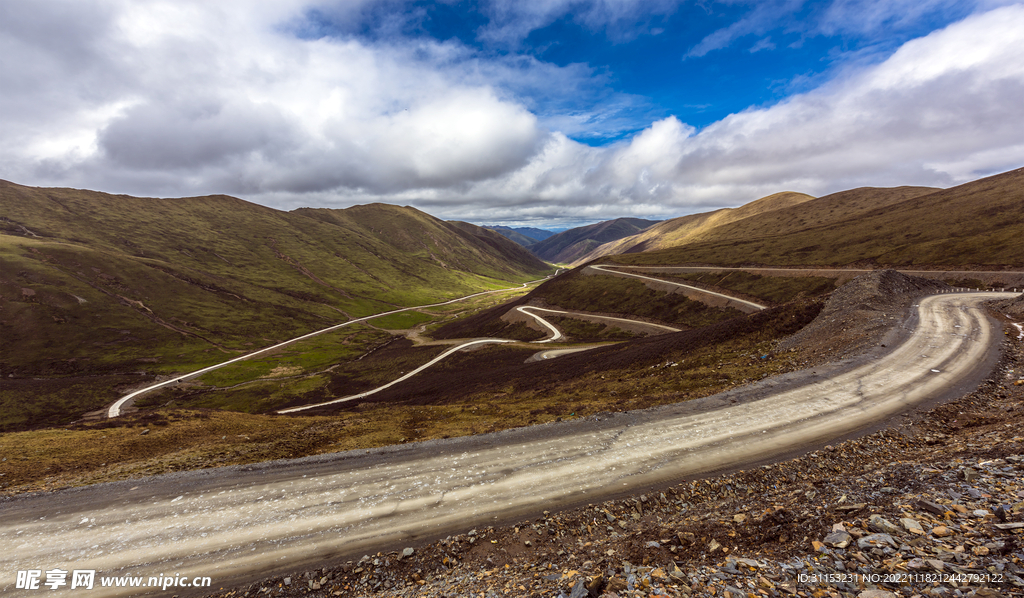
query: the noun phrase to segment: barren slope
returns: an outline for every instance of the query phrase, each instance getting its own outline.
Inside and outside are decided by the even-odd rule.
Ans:
[[[647,251],[680,245],[706,237],[715,228],[739,220],[756,216],[812,200],[813,196],[792,192],[782,192],[756,200],[738,208],[727,208],[711,212],[691,215],[664,221],[634,235],[599,246],[583,256],[577,258],[573,265],[580,264],[607,255]]]
[[[920,265],[994,268],[1024,265],[1024,168],[926,194],[922,188],[872,189],[857,190],[852,199],[844,194],[829,198],[821,205],[812,202],[773,214],[720,227],[705,239],[639,255],[621,255],[612,259],[620,263],[655,264],[706,263],[720,265],[749,265],[753,264],[838,266],[859,263],[898,266]]]
[[[560,263],[572,262],[601,244],[613,241],[636,234],[657,223],[656,221],[633,218],[619,218],[614,220],[606,221],[561,232],[533,245],[530,250],[536,255],[551,262]]]

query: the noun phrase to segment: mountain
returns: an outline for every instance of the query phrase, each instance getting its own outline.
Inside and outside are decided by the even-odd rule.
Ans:
[[[674,246],[661,242],[656,251],[611,257],[615,262],[639,264],[709,263],[719,265],[757,264],[842,266],[851,264],[1002,267],[1024,265],[1024,167],[943,190],[923,187],[861,188],[830,195],[709,229]],[[629,250],[645,249],[636,243]]]
[[[487,228],[503,235],[521,245],[528,246],[548,238],[555,234],[554,232],[542,229],[527,227],[521,227],[513,228],[502,226],[492,226]]]
[[[726,208],[711,212],[690,215],[661,222],[638,233],[602,244],[575,258],[574,265],[583,263],[603,256],[624,253],[634,253],[671,247],[694,241],[708,234],[710,230],[729,223],[805,202],[814,198],[809,195],[792,192],[781,192],[756,200],[738,208]]]
[[[621,218],[582,227],[573,228],[554,235],[531,246],[531,251],[537,256],[550,262],[561,263],[571,262],[602,244],[635,234],[657,223],[656,221],[633,218]]]
[[[489,230],[493,231],[522,246],[529,246],[536,243],[536,239],[527,236],[513,229],[506,227],[484,227]]]
[[[141,371],[150,375],[185,371],[353,318],[405,306],[428,303],[541,277],[551,269],[526,250],[498,234],[468,223],[448,223],[412,208],[378,204],[338,210],[306,209],[283,212],[227,196],[168,199],[141,198],[79,190],[31,188],[0,180],[0,335],[3,339],[0,372],[6,390],[33,378],[56,379],[51,392],[34,388],[28,417],[47,418],[55,412],[79,413],[111,401],[110,386],[97,388],[99,378]],[[8,414],[22,409],[24,393],[0,395],[0,430]],[[67,386],[78,375],[80,387]]]

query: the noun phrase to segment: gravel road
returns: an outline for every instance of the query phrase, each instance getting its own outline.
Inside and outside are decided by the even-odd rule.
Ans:
[[[0,504],[0,534],[12,548],[0,556],[0,569],[10,572],[37,568],[94,569],[103,575],[211,575],[216,585],[228,585],[313,563],[322,563],[536,512],[596,501],[609,496],[702,473],[761,462],[774,455],[820,444],[870,425],[914,405],[972,385],[992,367],[996,343],[991,324],[978,305],[983,301],[1011,297],[1007,292],[929,295],[897,332],[906,337],[887,353],[802,371],[696,401],[646,411],[594,417],[488,435],[215,470],[206,470],[15,498]],[[89,596],[137,594],[139,589],[96,588]],[[14,592],[12,576],[0,581],[5,592]]]

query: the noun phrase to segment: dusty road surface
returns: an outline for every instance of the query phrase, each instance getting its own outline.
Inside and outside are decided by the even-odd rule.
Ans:
[[[216,470],[206,470],[11,499],[0,504],[0,533],[6,548],[0,555],[0,592],[36,596],[40,591],[15,590],[15,571],[32,569],[97,570],[94,591],[64,590],[72,596],[135,595],[148,588],[100,588],[100,578],[113,576],[178,577],[210,576],[216,588],[378,550],[398,548],[427,538],[580,503],[594,502],[633,489],[756,463],[865,428],[911,406],[974,386],[993,365],[997,346],[993,327],[978,305],[985,300],[1010,297],[1009,292],[930,295],[887,339],[888,353],[791,374],[696,401],[649,410],[520,429],[489,435]]]

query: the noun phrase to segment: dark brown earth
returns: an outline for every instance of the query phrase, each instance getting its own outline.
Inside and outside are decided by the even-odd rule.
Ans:
[[[475,530],[405,550],[367,555],[361,559],[218,591],[211,596],[451,596],[605,597],[706,596],[740,597],[1024,596],[1024,345],[1012,323],[1017,317],[993,312],[1006,331],[1001,362],[979,389],[934,408],[908,412],[889,421],[883,430],[781,462],[701,480],[684,480],[634,496],[557,513],[544,513],[517,524]],[[816,322],[783,346],[797,346],[808,362],[823,362],[849,355],[849,345],[871,347],[885,334],[882,315],[907,310],[916,298],[934,290],[886,273],[873,273],[848,293],[836,294]]]

